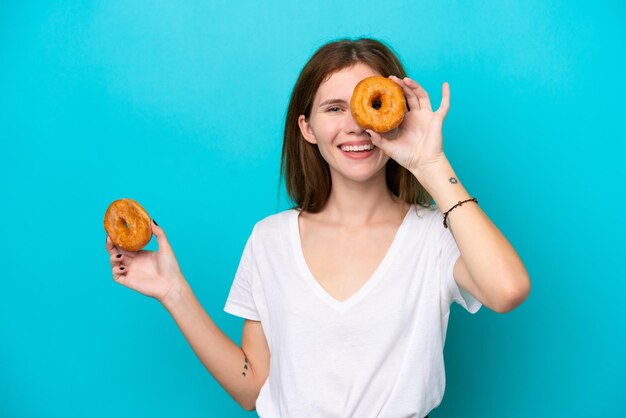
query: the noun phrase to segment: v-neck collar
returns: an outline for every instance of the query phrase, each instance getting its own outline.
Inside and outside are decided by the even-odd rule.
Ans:
[[[414,209],[415,205],[411,205],[404,218],[397,230],[391,244],[388,249],[382,260],[367,281],[352,295],[344,301],[340,301],[331,296],[315,278],[307,265],[301,243],[299,223],[298,221],[300,210],[294,208],[290,210],[290,232],[294,257],[297,264],[305,279],[311,286],[317,295],[332,308],[340,312],[345,312],[360,300],[379,282],[401,246],[406,234],[406,226]]]

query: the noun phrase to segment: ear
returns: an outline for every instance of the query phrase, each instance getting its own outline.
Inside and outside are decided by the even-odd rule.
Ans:
[[[298,124],[301,132],[306,141],[312,144],[317,144],[317,141],[313,132],[309,124],[304,115],[300,115],[298,119]]]

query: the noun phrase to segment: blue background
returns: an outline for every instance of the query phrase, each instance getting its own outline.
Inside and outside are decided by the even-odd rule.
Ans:
[[[189,283],[212,319],[239,345],[243,321],[222,311],[244,244],[255,222],[289,206],[278,178],[283,124],[289,96],[302,65],[321,44],[340,37],[372,36],[388,42],[403,60],[410,75],[424,85],[438,108],[443,81],[451,83],[451,108],[444,125],[444,150],[462,182],[521,255],[534,285],[528,301],[503,316],[483,308],[474,317],[454,304],[445,351],[447,387],[444,399],[430,417],[624,417],[625,331],[622,302],[626,289],[624,262],[623,170],[626,55],[625,7],[618,1],[517,1],[282,2],[126,1],[1,2],[0,10],[0,221],[0,417],[86,417],[136,416],[232,417],[257,415],[243,411],[205,370],[165,309],[153,300],[113,282],[104,245],[103,215],[111,201],[125,196],[138,200],[166,231]],[[154,237],[147,249],[157,249]]]

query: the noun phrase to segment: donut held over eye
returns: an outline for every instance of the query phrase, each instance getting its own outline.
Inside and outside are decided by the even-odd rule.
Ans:
[[[134,200],[129,198],[123,198],[112,202],[105,213],[104,222],[104,227],[114,245],[126,251],[139,251],[148,244],[152,237],[151,218],[145,209]]]
[[[359,82],[354,89],[350,104],[351,111],[356,122],[364,129],[371,129],[379,133],[384,133],[395,129],[403,120],[405,112],[405,98],[403,90],[400,86],[390,79],[382,76],[372,76],[364,79]]]

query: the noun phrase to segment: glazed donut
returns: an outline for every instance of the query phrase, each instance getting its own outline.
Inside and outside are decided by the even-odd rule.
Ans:
[[[104,227],[112,242],[118,247],[127,251],[139,251],[148,244],[152,236],[151,219],[147,212],[134,200],[128,198],[124,198],[115,201],[110,204],[105,214],[104,221]]]
[[[371,129],[379,133],[385,133],[397,127],[403,121],[405,110],[405,97],[402,88],[392,80],[388,78],[380,76],[372,76],[364,79],[359,82],[354,89],[350,104],[351,111],[356,122],[365,129]]]

